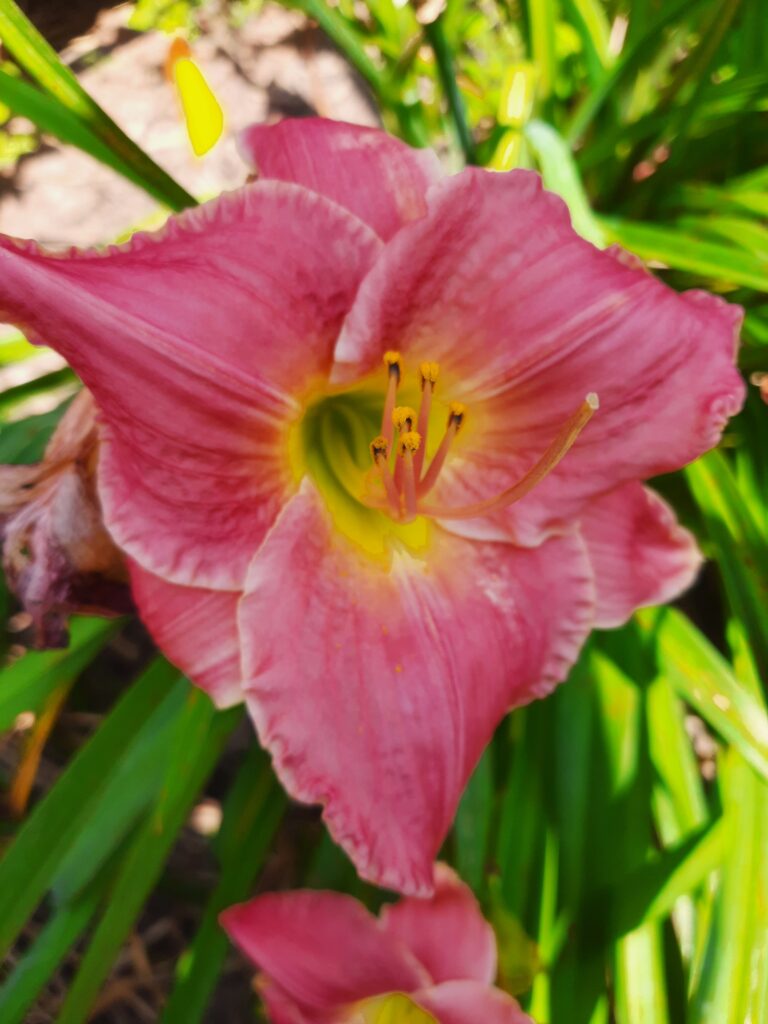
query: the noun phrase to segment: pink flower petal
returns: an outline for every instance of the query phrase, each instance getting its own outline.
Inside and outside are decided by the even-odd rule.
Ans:
[[[253,562],[239,610],[248,707],[286,789],[301,801],[324,803],[328,828],[353,859],[362,878],[414,895],[433,892],[433,861],[454,816],[459,797],[480,754],[505,711],[546,693],[567,673],[592,623],[592,579],[581,540],[576,535],[561,536],[532,551],[505,545],[466,542],[435,528],[425,561],[399,550],[388,570],[337,534],[314,488],[307,482],[287,506]]]
[[[267,1012],[267,1018],[270,1024],[317,1024],[317,1018],[314,1014],[309,1018],[281,987],[262,974],[257,980],[256,985]],[[323,1024],[327,1024],[327,1018]]]
[[[385,348],[398,348],[407,360],[406,375],[423,360],[438,360],[442,367],[437,397],[464,401],[469,410],[443,482],[434,493],[434,503],[457,507],[493,496],[522,477],[546,449],[562,425],[590,392],[598,393],[601,407],[556,470],[527,497],[496,516],[495,535],[535,544],[547,530],[576,516],[587,500],[621,482],[675,470],[715,444],[728,417],[740,409],[745,387],[734,365],[735,339],[742,311],[702,292],[677,294],[653,276],[591,246],[573,232],[564,203],[542,189],[538,176],[525,170],[498,174],[471,168],[430,191],[430,214],[400,230],[363,284],[337,345],[336,379],[348,379],[377,365]],[[450,530],[489,537],[489,524],[451,520]]]
[[[225,707],[242,702],[239,635],[237,628],[237,605],[240,598],[239,592],[204,589],[169,583],[143,569],[135,562],[130,562],[132,593],[141,617],[156,643],[170,661],[180,668],[190,680],[207,692],[219,707]]]
[[[475,980],[490,985],[495,980],[497,964],[495,935],[492,928],[484,918],[478,903],[470,888],[444,863],[435,866],[435,894],[429,899],[406,898],[383,908],[381,919],[386,930],[405,944],[425,967],[435,982],[463,979]]]
[[[357,900],[339,893],[302,890],[282,893],[269,893],[228,909],[221,915],[221,925],[252,961],[304,1012],[329,1010],[377,994],[394,990],[410,991],[423,985],[427,976],[417,963],[397,941],[386,934],[377,921]]]
[[[256,124],[245,130],[239,140],[242,155],[258,172],[260,178],[295,182],[324,195],[345,207],[368,224],[386,241],[406,222],[423,216],[426,211],[426,190],[442,176],[439,161],[433,151],[413,149],[381,130],[318,118],[286,119],[275,125]]]
[[[0,236],[0,320],[14,321],[63,354],[92,390],[108,427],[100,473],[105,519],[118,544],[144,567],[175,582],[230,589],[241,585],[249,560],[293,485],[284,430],[300,409],[296,398],[327,373],[339,325],[381,244],[369,228],[324,198],[290,183],[259,183],[172,219],[160,233],[136,235],[124,248],[56,256]]]
[[[436,1016],[440,1024],[506,1024],[534,1024],[531,1018],[522,1011],[519,1005],[512,997],[498,989],[488,987],[476,981],[451,981],[414,994],[415,1001]]]
[[[672,509],[654,492],[638,483],[628,483],[609,492],[588,505],[581,518],[581,532],[586,542],[595,575],[597,604],[596,626],[612,627],[622,625],[637,608],[671,601],[692,584],[703,561],[692,533],[679,525]]]

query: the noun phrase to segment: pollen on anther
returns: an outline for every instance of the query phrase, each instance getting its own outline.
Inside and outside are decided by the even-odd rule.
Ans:
[[[449,406],[448,426],[455,425],[458,429],[462,425],[466,412],[466,406],[460,402],[451,402]]]
[[[375,437],[370,444],[370,450],[374,463],[380,456],[387,457],[389,450],[389,443],[386,437],[380,435]]]
[[[419,375],[419,380],[422,390],[427,382],[431,383],[434,387],[436,383],[440,372],[440,367],[438,363],[425,361],[420,364],[418,373]]]
[[[407,431],[401,434],[399,441],[399,452],[402,456],[407,452],[414,453],[420,448],[422,437],[417,431]]]
[[[396,429],[401,432],[406,431],[411,431],[416,420],[417,414],[413,408],[405,406],[399,406],[394,409],[392,415],[392,422]]]
[[[389,350],[384,353],[383,361],[390,375],[395,373],[399,382],[402,370],[402,359],[399,351],[393,350]]]

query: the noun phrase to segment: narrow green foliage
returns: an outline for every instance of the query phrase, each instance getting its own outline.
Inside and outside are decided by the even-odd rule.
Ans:
[[[58,1019],[59,1024],[79,1024],[85,1018],[112,963],[161,872],[171,847],[202,785],[212,770],[227,738],[241,717],[240,708],[218,714],[204,694],[190,691],[187,696],[184,709],[177,719],[174,738],[176,757],[168,771],[158,800],[128,844],[109,891],[108,901],[89,943]]]
[[[55,52],[23,13],[14,0],[0,0],[0,38],[8,51],[48,95],[53,102],[45,103],[45,99],[33,98],[28,88],[11,94],[7,80],[0,96],[13,110],[12,96],[20,97],[27,110],[18,111],[29,117],[32,109],[42,113],[48,123],[40,126],[58,136],[57,125],[70,136],[65,141],[73,142],[100,159],[104,159],[104,148],[110,150],[115,159],[105,161],[175,211],[195,204],[195,200],[190,196],[121,130],[82,87],[75,76],[59,59]],[[93,139],[99,144],[94,152]]]
[[[218,916],[225,908],[246,898],[253,881],[261,867],[285,808],[285,798],[273,775],[268,759],[260,750],[254,749],[244,762],[231,790],[216,843],[221,869],[219,880],[207,903],[201,923],[193,941],[178,963],[176,984],[165,1008],[162,1019],[163,1024],[195,1024],[202,1019],[221,970],[229,947],[229,941],[218,924]]]

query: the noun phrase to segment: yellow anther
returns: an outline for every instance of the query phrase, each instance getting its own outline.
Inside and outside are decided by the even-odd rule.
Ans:
[[[382,456],[386,459],[389,451],[389,443],[386,437],[379,435],[370,443],[370,450],[373,461],[376,462],[378,458]]]
[[[404,432],[412,431],[417,415],[414,409],[404,406],[394,408],[392,415],[392,422],[395,428],[400,432]]]
[[[421,387],[423,391],[426,382],[430,382],[433,386],[436,384],[440,370],[438,362],[425,362],[420,363],[418,374]]]
[[[466,413],[466,406],[460,402],[451,402],[449,406],[448,426],[454,426],[458,429],[461,427]]]
[[[402,372],[402,361],[400,353],[394,350],[389,350],[384,353],[383,361],[390,375],[396,375],[398,382]]]
[[[404,455],[408,452],[412,453],[416,452],[420,448],[422,439],[419,433],[413,430],[402,433],[399,439],[399,454]]]

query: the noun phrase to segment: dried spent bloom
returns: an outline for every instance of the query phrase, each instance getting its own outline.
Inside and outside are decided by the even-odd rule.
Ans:
[[[224,911],[220,921],[232,939],[262,971],[257,982],[272,1024],[367,1024],[376,1020],[401,1020],[394,1011],[390,1017],[377,1018],[376,1009],[399,1006],[396,993],[409,995],[409,1002],[427,1013],[417,1021],[452,1024],[534,1024],[513,998],[493,986],[498,965],[495,934],[484,918],[472,892],[447,865],[437,864],[434,869],[434,895],[428,899],[407,898],[384,907],[378,919],[351,897],[334,892],[302,891],[266,894]]]
[[[4,570],[8,584],[32,619],[34,645],[41,647],[66,646],[68,615],[78,612],[107,615],[124,613],[132,607],[126,562],[104,527],[95,481],[98,452],[98,438],[93,397],[85,389],[76,397],[61,420],[46,449],[42,462],[34,465],[0,466],[0,516]]]
[[[766,404],[768,404],[768,373],[763,371],[754,371],[750,377],[750,382],[754,385],[758,387],[761,397]]]
[[[249,128],[241,145],[261,175],[253,184],[172,219],[159,233],[135,235],[125,246],[53,256],[32,244],[0,237],[0,315],[62,353],[93,391],[103,423],[98,479],[105,524],[129,558],[134,598],[159,646],[221,705],[244,700],[285,788],[300,801],[323,803],[326,824],[365,878],[410,894],[431,892],[433,863],[473,767],[505,712],[546,694],[565,678],[591,628],[621,624],[636,607],[670,599],[691,583],[700,561],[695,542],[643,480],[678,468],[717,443],[725,422],[741,406],[744,388],[733,362],[741,310],[703,292],[676,293],[645,271],[585,242],[572,229],[566,207],[527,170],[498,174],[474,168],[443,178],[433,154],[413,150],[378,131],[314,119]]]

